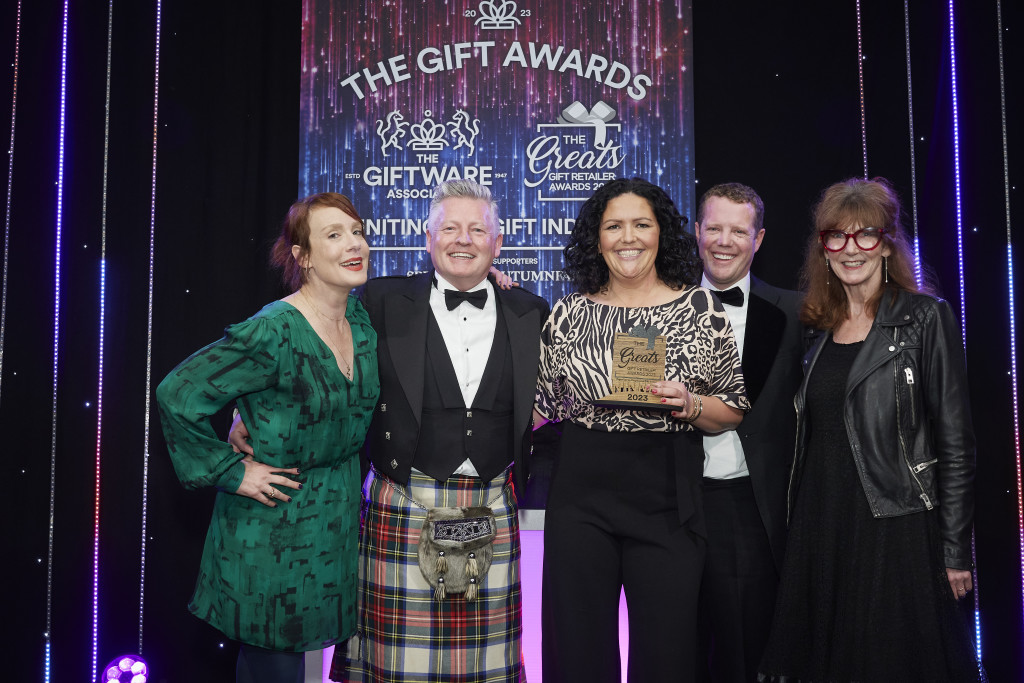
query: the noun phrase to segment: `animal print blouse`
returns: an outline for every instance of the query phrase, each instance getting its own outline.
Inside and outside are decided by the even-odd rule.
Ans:
[[[749,410],[737,347],[729,320],[721,306],[704,287],[686,287],[676,300],[662,305],[640,308],[625,308],[596,303],[576,292],[557,301],[541,333],[541,356],[536,399],[537,410],[551,421],[570,421],[585,428],[617,432],[642,430],[671,432],[693,429],[691,425],[665,411],[606,408],[591,403],[611,393],[612,343],[616,333],[629,332],[636,326],[657,326],[666,336],[666,380],[683,381],[692,392],[704,396],[715,396],[731,407]]]

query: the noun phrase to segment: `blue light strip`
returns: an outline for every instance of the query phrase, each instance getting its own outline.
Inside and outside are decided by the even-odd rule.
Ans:
[[[1008,237],[1007,252],[1007,266],[1010,312],[1010,350],[1014,429],[1014,446],[1016,466],[1019,540],[1020,548],[1022,589],[1024,589],[1024,495],[1022,495],[1022,465],[1020,432],[1020,415],[1018,391],[1018,375],[1016,359],[1015,316],[1013,312],[1014,298],[1013,249]],[[1009,213],[1009,192],[1006,191],[1007,213]],[[1004,146],[1005,144],[1005,117],[1004,119]]]
[[[954,15],[954,0],[949,0],[948,8],[949,16],[950,64],[951,70],[953,133],[956,213],[957,245],[961,310],[961,319],[962,335],[966,347],[966,311],[963,248],[963,229],[961,183],[959,132],[958,101]]]
[[[965,348],[967,343],[966,326],[966,309],[963,246],[963,229],[960,160],[958,103],[954,9],[954,0],[949,0],[948,6],[949,18],[950,68],[952,92],[953,140],[956,209],[957,246],[961,310],[961,330]],[[981,633],[977,574],[976,569],[973,571],[975,636],[976,657],[980,663],[982,655]],[[972,533],[972,561],[976,566],[976,556],[975,539]]]
[[[915,280],[919,289],[923,284],[923,277],[921,265],[917,201],[915,140],[913,106],[909,8],[909,0],[904,0],[905,42],[907,81],[908,115],[910,150],[911,194],[914,264]]]
[[[2,294],[0,294],[0,388],[2,388],[4,339],[5,339],[7,292],[8,286],[9,241],[11,217],[11,207],[13,183],[13,170],[15,139],[15,130],[20,47],[21,4],[19,0],[17,6],[13,63],[13,79],[10,140],[8,151],[9,156],[3,258]]]
[[[59,359],[61,272],[62,228],[62,214],[64,171],[64,155],[66,119],[67,37],[68,33],[69,1],[65,0],[63,13],[60,94],[60,115],[57,176],[56,237],[55,241],[54,274],[55,279],[53,357],[50,480],[50,495],[48,541],[46,629],[44,636],[46,642],[45,665],[45,682],[50,681],[52,624],[54,528],[56,465],[58,376]]]
[[[1011,382],[1014,428],[1014,443],[1016,466],[1019,540],[1019,548],[1021,563],[1021,582],[1024,589],[1024,488],[1022,488],[1022,471],[1017,363],[1014,282],[1009,170],[1005,80],[1005,72],[1001,0],[997,0],[997,16],[1002,142],[1004,169],[1004,186],[1007,252],[1007,275],[1009,306],[1009,319]]]
[[[857,39],[858,67],[860,102],[861,124],[864,178],[868,179],[868,162],[867,147],[866,124],[866,115],[863,66],[864,59],[862,48],[862,35],[861,12],[860,0],[856,0]]]
[[[143,653],[143,625],[148,498],[148,469],[150,452],[149,443],[151,416],[152,349],[153,315],[155,220],[157,165],[158,120],[161,31],[162,9],[162,0],[157,0],[154,79],[153,126],[151,181],[148,304],[144,438],[142,496],[142,522],[139,603],[139,653]]]
[[[98,358],[97,414],[96,421],[94,534],[93,557],[93,603],[92,626],[92,671],[97,671],[98,659],[99,624],[99,559],[100,537],[102,448],[104,362],[105,355],[106,271],[106,237],[107,215],[111,92],[112,54],[113,0],[110,0],[108,10],[107,72],[106,77],[103,168],[102,181],[101,236],[99,283]]]

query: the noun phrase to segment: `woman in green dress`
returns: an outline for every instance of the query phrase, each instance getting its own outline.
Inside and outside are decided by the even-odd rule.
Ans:
[[[157,394],[165,438],[177,475],[187,488],[216,487],[218,491],[190,611],[242,644],[235,676],[239,683],[303,680],[303,651],[321,649],[351,636],[355,630],[360,479],[359,452],[379,394],[375,336],[363,307],[349,292],[366,282],[369,252],[361,220],[346,196],[324,192],[296,202],[289,211],[270,259],[284,270],[284,280],[294,293],[265,307],[250,319],[227,328],[224,338],[191,355],[160,383]],[[252,432],[253,455],[242,457],[216,435],[209,418],[233,401]]]

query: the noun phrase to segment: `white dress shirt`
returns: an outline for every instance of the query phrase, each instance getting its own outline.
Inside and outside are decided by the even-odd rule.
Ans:
[[[465,301],[449,312],[444,293],[445,289],[458,290],[435,272],[436,286],[431,288],[429,303],[444,340],[455,371],[466,407],[471,407],[482,379],[492,346],[496,327],[497,313],[494,290],[487,278],[468,291],[486,290],[488,294],[484,307],[480,309]],[[480,476],[468,457],[453,474],[467,476]]]
[[[749,475],[742,445],[736,430],[729,430],[713,436],[704,436],[703,441],[705,455],[704,464],[704,477],[716,479],[731,479]],[[749,272],[737,285],[745,295],[742,306],[723,305],[732,326],[741,360],[744,347],[746,323],[751,280]],[[704,276],[700,285],[713,290],[717,289]]]

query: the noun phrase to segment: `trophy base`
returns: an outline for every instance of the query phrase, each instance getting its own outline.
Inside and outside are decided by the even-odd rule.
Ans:
[[[630,400],[626,394],[612,394],[600,399],[593,400],[592,404],[605,408],[613,408],[631,410],[643,410],[669,412],[679,410],[678,406],[661,403],[659,399],[655,402],[635,400]]]

